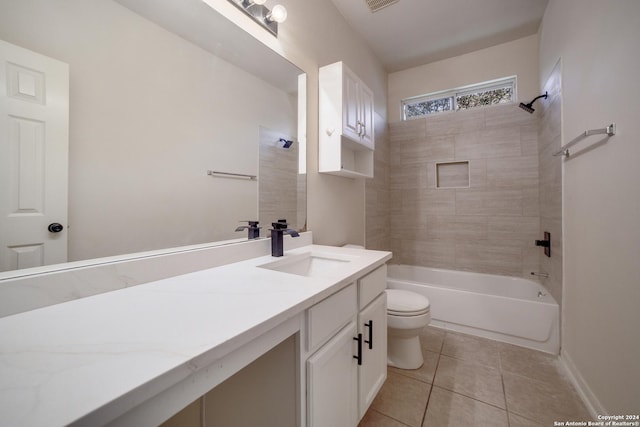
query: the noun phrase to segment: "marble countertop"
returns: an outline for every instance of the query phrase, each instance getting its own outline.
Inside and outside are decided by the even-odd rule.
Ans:
[[[281,260],[307,252],[338,254],[350,259],[347,267],[313,277],[306,277],[258,267],[277,259],[265,256],[34,310],[0,319],[0,426],[66,426],[100,409],[111,408],[114,419],[133,405],[132,398],[139,404],[244,345],[254,338],[293,317],[390,259],[390,252],[311,245],[288,251]]]

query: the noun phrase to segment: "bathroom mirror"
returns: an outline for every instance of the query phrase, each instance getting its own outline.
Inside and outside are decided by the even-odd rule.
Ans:
[[[246,238],[246,232],[234,232],[240,221],[260,219],[264,237],[273,218],[258,218],[262,203],[275,204],[268,196],[296,191],[286,199],[295,205],[288,219],[294,228],[304,229],[306,218],[306,177],[297,170],[298,136],[306,131],[298,128],[298,82],[303,72],[200,0],[0,0],[0,40],[69,64],[69,111],[68,218],[60,235],[68,239],[68,261],[73,261]],[[296,181],[273,191],[283,177],[266,177],[271,172],[293,168],[288,176]],[[261,161],[260,152],[271,152],[268,162]],[[280,139],[294,142],[285,150]],[[208,170],[232,174],[209,174]]]

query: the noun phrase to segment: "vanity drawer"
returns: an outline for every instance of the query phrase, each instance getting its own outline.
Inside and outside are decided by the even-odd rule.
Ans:
[[[353,318],[357,311],[357,290],[355,284],[350,284],[345,288],[320,302],[307,310],[307,328],[308,350],[311,350],[322,344],[328,339],[336,333]]]
[[[387,273],[387,266],[385,264],[358,280],[359,300],[359,308],[361,309],[365,307],[386,289]]]

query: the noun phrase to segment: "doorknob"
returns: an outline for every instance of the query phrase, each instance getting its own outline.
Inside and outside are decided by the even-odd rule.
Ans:
[[[64,228],[61,224],[57,223],[50,223],[48,227],[48,231],[53,233],[57,233],[61,232]]]

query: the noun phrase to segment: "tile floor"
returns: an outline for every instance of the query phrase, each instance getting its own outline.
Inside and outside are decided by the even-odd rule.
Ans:
[[[422,334],[421,341],[425,364],[419,369],[411,371],[389,368],[386,382],[358,427],[430,427],[463,426],[517,427],[553,426],[555,421],[586,421],[592,418],[565,375],[556,356],[495,341],[427,326]]]

